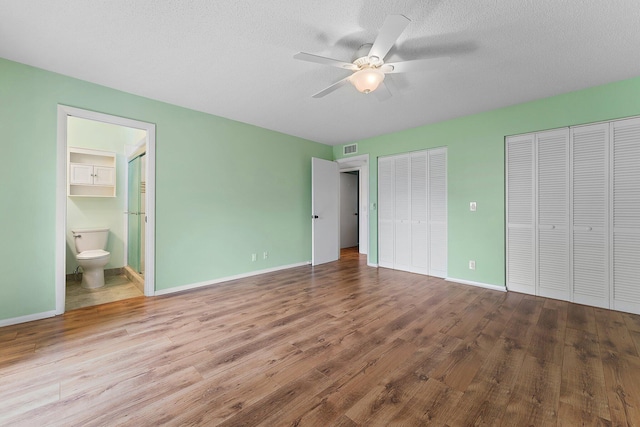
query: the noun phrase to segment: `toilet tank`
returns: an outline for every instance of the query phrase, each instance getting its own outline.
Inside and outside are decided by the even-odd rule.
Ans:
[[[88,229],[73,229],[72,231],[74,238],[76,252],[79,253],[89,250],[106,250],[109,230],[108,228],[92,228]]]

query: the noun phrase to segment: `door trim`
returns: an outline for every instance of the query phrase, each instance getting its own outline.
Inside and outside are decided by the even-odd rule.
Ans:
[[[146,250],[145,261],[144,292],[145,296],[153,296],[155,291],[155,171],[156,139],[155,124],[135,120],[58,104],[57,109],[57,170],[56,199],[55,274],[55,314],[64,314],[65,304],[66,270],[66,210],[67,196],[66,192],[67,132],[67,118],[70,116],[112,124],[144,130],[147,132],[147,153],[148,157],[146,193],[147,209],[147,226],[148,232],[145,239]]]

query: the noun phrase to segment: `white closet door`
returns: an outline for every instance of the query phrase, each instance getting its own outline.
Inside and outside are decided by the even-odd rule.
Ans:
[[[534,238],[535,224],[535,201],[534,152],[534,134],[506,138],[506,155],[507,181],[506,185],[507,203],[506,209],[507,223],[507,286],[509,290],[531,294],[535,294],[535,242]]]
[[[395,253],[394,264],[394,268],[404,270],[410,271],[411,267],[411,220],[410,215],[411,211],[410,202],[411,191],[410,186],[410,156],[401,156],[395,158],[394,191],[395,201],[394,205],[395,209],[395,244],[394,249]]]
[[[537,288],[536,295],[570,301],[571,295],[569,259],[569,128],[536,134],[537,170]]]
[[[448,248],[447,237],[447,148],[442,148],[428,151],[428,212],[429,228],[428,232],[429,240],[429,267],[428,274],[434,276],[444,278],[447,276],[447,252]]]
[[[571,129],[572,178],[572,220],[573,302],[609,308],[610,295],[608,242],[609,238],[608,221],[609,213],[608,204],[609,124],[596,124]]]
[[[612,242],[613,249],[612,278],[612,309],[640,313],[640,119],[628,119],[612,123],[612,164],[613,168],[612,191],[612,210],[613,228]]]
[[[428,155],[425,151],[411,154],[411,244],[411,270],[417,273],[428,274],[428,245],[427,202],[427,161]]]
[[[394,268],[394,203],[394,186],[395,162],[393,158],[378,158],[378,250],[379,258],[378,263],[381,267]]]

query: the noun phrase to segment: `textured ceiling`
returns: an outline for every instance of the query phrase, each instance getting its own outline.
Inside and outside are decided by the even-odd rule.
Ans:
[[[336,1],[286,0],[0,0],[0,56],[5,58],[143,96],[332,145],[352,141],[632,77],[640,76],[640,6],[637,0],[421,0]],[[372,95],[360,94],[349,84],[319,100],[310,96],[348,75],[348,71],[292,59],[299,50],[350,62],[359,45],[372,42],[388,14],[403,14],[412,20],[388,56],[387,62],[449,55],[452,59],[447,66],[429,71],[387,75],[393,97],[382,102]]]

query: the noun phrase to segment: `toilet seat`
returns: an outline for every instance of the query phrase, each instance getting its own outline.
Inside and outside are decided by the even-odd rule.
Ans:
[[[111,255],[108,251],[100,250],[88,250],[80,253],[75,256],[79,260],[88,260],[95,259]]]

